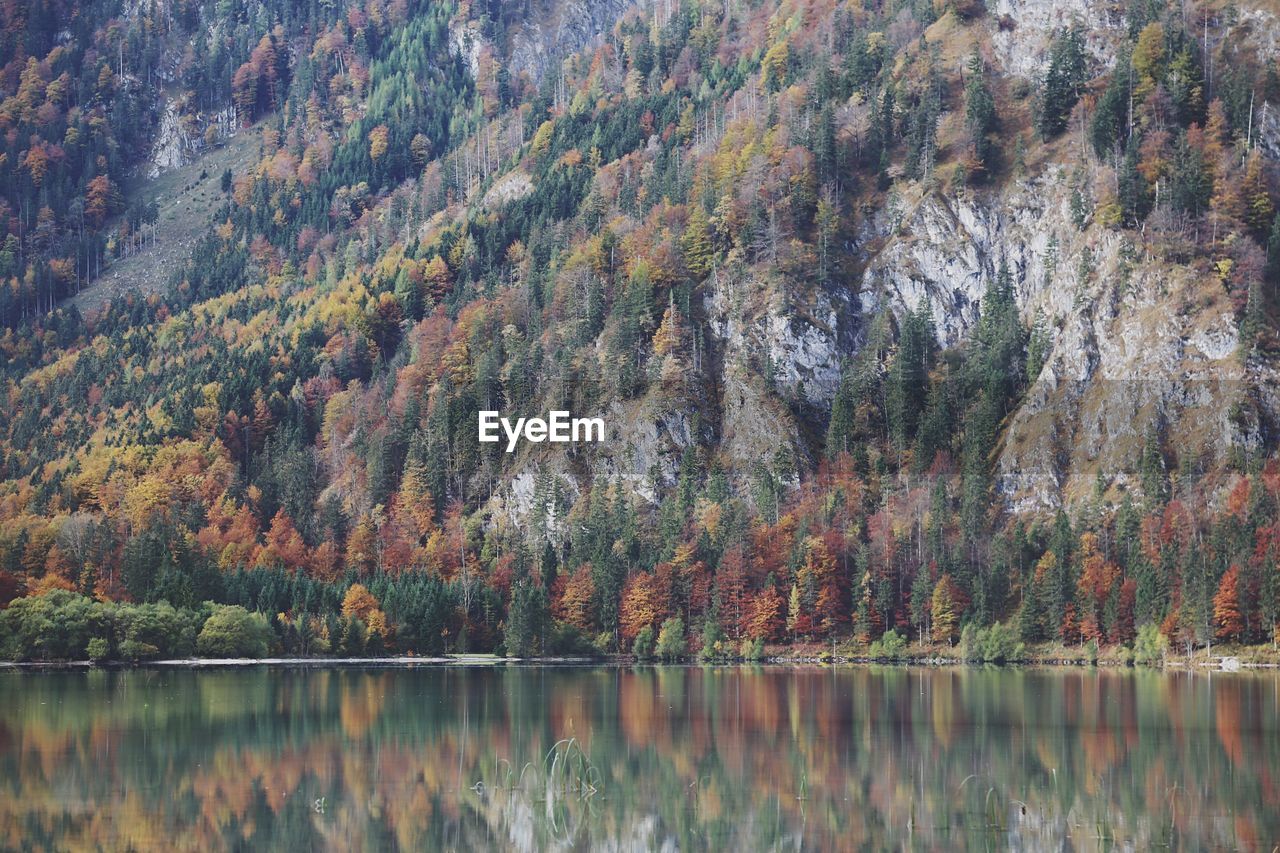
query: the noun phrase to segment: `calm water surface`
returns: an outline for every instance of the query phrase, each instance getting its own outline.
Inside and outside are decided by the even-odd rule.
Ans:
[[[1280,842],[1280,675],[980,669],[812,668],[421,667],[404,669],[278,668],[0,673],[0,847],[139,849],[830,849],[1272,849]]]

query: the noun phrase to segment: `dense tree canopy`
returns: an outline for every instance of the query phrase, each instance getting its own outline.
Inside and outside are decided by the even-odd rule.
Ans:
[[[8,405],[0,409],[0,576],[5,649],[15,657],[152,657],[160,653],[368,653],[502,648],[513,654],[658,645],[660,655],[723,642],[899,638],[951,643],[969,626],[1003,625],[1026,641],[1129,643],[1149,624],[1182,643],[1272,640],[1280,607],[1275,546],[1280,477],[1272,444],[1242,452],[1209,484],[1154,420],[1125,502],[1049,519],[1006,514],[991,469],[1007,421],[1043,368],[1049,330],[1022,317],[1009,259],[994,259],[968,340],[943,350],[929,303],[864,316],[829,407],[776,395],[776,366],[763,350],[727,364],[706,307],[732,281],[749,281],[780,302],[856,288],[865,226],[901,189],[1001,185],[1075,127],[1105,179],[1073,192],[1077,221],[1128,232],[1150,256],[1212,265],[1238,312],[1245,356],[1272,343],[1280,235],[1270,162],[1249,103],[1276,94],[1274,75],[1248,59],[1223,64],[1213,85],[1202,73],[1208,48],[1177,9],[1138,9],[1116,66],[1096,68],[1079,26],[1055,33],[1045,74],[1023,94],[993,66],[986,22],[929,4],[843,5],[678,3],[665,14],[629,11],[594,45],[540,77],[512,73],[504,58],[520,12],[503,8],[475,22],[488,39],[470,54],[457,45],[465,14],[451,3],[176,4],[119,18],[107,8],[50,1],[0,11],[0,206],[0,350]],[[87,284],[154,213],[131,208],[130,184],[154,137],[155,102],[172,96],[197,148],[253,133],[257,162],[224,178],[215,220],[159,295],[125,294],[89,319],[59,301]],[[476,412],[597,411],[611,405],[681,417],[689,435],[670,466],[632,476],[581,460],[532,466],[524,514],[506,512],[491,500],[512,470],[501,448],[476,442]],[[754,459],[727,458],[715,405],[731,372],[761,378],[762,406],[789,407],[801,434]],[[1207,514],[1212,488],[1231,492],[1221,511]]]

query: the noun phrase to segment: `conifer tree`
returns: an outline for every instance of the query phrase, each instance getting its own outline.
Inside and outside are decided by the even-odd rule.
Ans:
[[[917,571],[912,583],[910,593],[910,608],[913,622],[916,628],[917,637],[924,642],[930,638],[929,623],[931,614],[933,581],[928,570],[924,567],[920,567]]]
[[[1074,26],[1056,34],[1051,45],[1049,66],[1043,85],[1037,118],[1037,129],[1044,140],[1052,139],[1065,130],[1071,111],[1078,100],[1081,88],[1086,80],[1086,62],[1082,31]]]
[[[965,87],[965,122],[973,152],[973,161],[982,172],[989,172],[993,166],[995,148],[989,136],[996,130],[997,120],[994,98],[984,78],[984,70],[981,56],[975,51],[968,63]]]

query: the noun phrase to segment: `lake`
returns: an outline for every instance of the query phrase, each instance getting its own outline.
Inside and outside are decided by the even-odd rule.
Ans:
[[[1044,848],[1076,848],[1272,849],[1280,840],[1280,675],[1095,670],[861,667],[423,666],[404,668],[277,667],[0,672],[0,848],[275,849],[865,849]]]

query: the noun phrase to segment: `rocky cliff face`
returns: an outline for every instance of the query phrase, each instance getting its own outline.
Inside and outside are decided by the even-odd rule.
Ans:
[[[1014,511],[1042,511],[1085,500],[1098,484],[1128,486],[1148,428],[1158,424],[1177,456],[1188,456],[1195,467],[1211,469],[1234,450],[1257,448],[1265,428],[1280,416],[1273,390],[1280,375],[1274,364],[1241,358],[1233,304],[1216,276],[1142,255],[1125,235],[1088,222],[1082,229],[1072,220],[1067,169],[1055,165],[1036,177],[1017,181],[998,193],[929,194],[912,202],[898,219],[887,214],[880,218],[882,247],[869,259],[859,300],[864,315],[885,308],[899,318],[924,303],[932,310],[941,347],[963,342],[977,320],[982,295],[1003,261],[1011,272],[1024,320],[1046,329],[1050,346],[1043,369],[1020,407],[1010,416],[997,464],[999,488]]]
[[[154,179],[167,172],[193,162],[207,149],[203,131],[212,126],[217,139],[225,139],[237,131],[237,123],[234,109],[229,108],[210,114],[189,111],[186,97],[178,100],[166,100],[150,155],[145,166],[147,178]]]
[[[617,428],[608,448],[586,451],[594,475],[624,482],[648,499],[656,499],[652,484],[674,485],[682,450],[692,442],[695,416],[727,460],[769,462],[782,446],[802,465],[813,464],[805,423],[821,421],[837,389],[842,362],[859,351],[859,320],[885,309],[900,321],[909,310],[929,305],[941,347],[960,346],[977,324],[982,296],[1003,262],[1011,272],[1024,321],[1046,331],[1048,348],[1043,368],[1017,410],[1008,416],[996,464],[996,485],[1011,511],[1033,513],[1078,506],[1098,489],[1138,488],[1134,473],[1149,429],[1158,427],[1175,463],[1213,472],[1235,451],[1256,449],[1280,418],[1280,370],[1272,363],[1241,358],[1234,306],[1217,277],[1141,255],[1126,235],[1091,223],[1079,228],[1072,219],[1068,169],[1057,165],[994,192],[927,193],[886,206],[868,225],[866,267],[857,294],[785,295],[766,281],[716,276],[704,299],[712,350],[720,357],[720,388],[711,398],[616,405],[601,414]],[[552,470],[568,491],[577,493],[587,481],[553,453],[531,453],[528,470]],[[533,497],[528,474],[514,480],[503,504],[514,517],[528,512]]]
[[[992,34],[992,45],[1006,73],[1031,78],[1044,74],[1050,40],[1054,31],[1077,24],[1083,27],[1087,48],[1102,65],[1110,65],[1114,58],[1113,43],[1125,23],[1120,4],[1091,2],[1087,0],[999,0],[988,8],[995,22]]]
[[[513,77],[526,73],[537,82],[563,58],[584,49],[612,27],[624,13],[633,8],[648,6],[647,2],[637,3],[627,0],[544,0],[523,24],[513,39],[509,60],[509,71]]]

